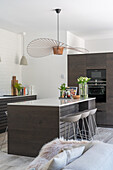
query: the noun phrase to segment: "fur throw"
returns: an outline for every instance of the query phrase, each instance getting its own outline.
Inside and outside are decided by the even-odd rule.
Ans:
[[[34,168],[36,170],[42,170],[45,164],[52,159],[52,158],[65,149],[70,149],[74,147],[77,147],[85,145],[89,143],[88,141],[82,141],[70,140],[66,140],[63,138],[58,139],[58,138],[44,145],[41,150],[38,156],[38,157],[35,158],[33,162],[31,162],[28,168],[30,170],[32,170]]]

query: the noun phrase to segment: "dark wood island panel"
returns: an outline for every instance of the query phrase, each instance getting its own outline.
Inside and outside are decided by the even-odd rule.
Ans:
[[[42,107],[24,106],[8,106],[8,114],[9,112],[8,121],[8,153],[21,155],[30,156],[37,156],[38,153],[41,147],[46,143],[50,141],[59,136],[59,127],[58,129],[59,121],[59,107]]]

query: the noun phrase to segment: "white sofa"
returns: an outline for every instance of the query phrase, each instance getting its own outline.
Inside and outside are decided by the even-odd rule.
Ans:
[[[96,142],[98,143],[95,143],[93,147],[92,147],[80,157],[66,166],[63,170],[113,170],[113,145],[100,142]]]
[[[57,160],[56,163],[51,166],[50,167],[50,163],[52,159],[47,160],[45,157],[45,155],[48,151],[49,154],[48,155],[54,159],[55,158],[50,155],[55,155],[54,152],[53,153],[51,152],[57,150],[54,148],[56,147],[57,149],[58,145],[59,140],[60,141],[60,145],[63,141],[62,139],[57,139],[45,145],[42,149],[38,157],[34,159],[33,163],[32,161],[28,168],[30,170],[113,170],[113,145],[97,141],[95,141],[91,142],[91,145],[87,143],[85,144],[88,150],[84,152],[82,151],[78,158],[76,157],[70,164],[66,165],[68,163],[67,158],[70,158],[70,156],[65,159],[65,156],[64,158],[62,152],[58,154],[58,155],[62,154],[61,158],[60,156],[59,158],[59,162],[57,158]],[[66,144],[71,141],[64,141]],[[76,153],[76,148],[74,157],[75,156],[77,152]],[[79,151],[79,149],[82,150],[78,147],[77,146],[78,150]],[[82,145],[85,145],[83,143],[82,141]],[[75,145],[77,144],[75,141]],[[57,155],[54,157],[57,157],[58,159]],[[80,141],[79,146],[81,143]],[[54,142],[55,145],[53,145]],[[73,142],[72,140],[71,142]],[[83,147],[85,146],[81,146]],[[78,151],[78,155],[79,153]],[[60,165],[61,163],[61,167]],[[70,146],[70,143],[69,144]],[[51,146],[52,145],[52,148]],[[53,162],[54,164],[54,161]],[[54,165],[56,166],[53,166]],[[58,168],[59,167],[61,168]]]

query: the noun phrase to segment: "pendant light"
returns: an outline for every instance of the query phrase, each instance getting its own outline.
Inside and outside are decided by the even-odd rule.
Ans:
[[[26,34],[24,31],[22,35],[23,39],[23,55],[20,61],[20,65],[28,65],[27,58],[26,60],[24,49],[24,45],[25,41],[24,43],[24,37]]]
[[[61,11],[61,9],[55,9],[54,11],[56,12],[57,16],[57,40],[52,39],[48,38],[39,38],[32,41],[28,44],[27,49],[28,54],[33,57],[37,58],[46,56],[54,54],[55,55],[62,55],[65,48],[66,49],[70,49],[75,51],[84,53],[88,52],[88,50],[83,48],[77,47],[72,47],[66,44],[59,41],[59,15]]]

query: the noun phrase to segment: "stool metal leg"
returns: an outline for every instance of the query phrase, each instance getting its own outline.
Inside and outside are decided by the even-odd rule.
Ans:
[[[89,125],[88,120],[87,122],[87,118],[85,118],[86,123],[89,131],[90,137],[92,139],[91,131]]]
[[[70,130],[70,124],[69,122],[68,129],[68,138],[69,140]]]
[[[82,120],[83,128],[83,132],[85,132],[85,137],[87,140],[87,137],[85,125],[84,118]]]
[[[83,138],[80,130],[79,123],[78,121],[77,124],[77,128],[79,132],[81,138],[83,141]]]
[[[76,124],[72,123],[73,126],[74,138],[76,141],[76,136],[75,129],[75,125]]]
[[[83,119],[82,120],[82,135],[84,139],[84,133],[83,135],[84,130]]]
[[[92,115],[90,115],[90,117],[88,118],[90,118],[91,130],[92,139],[94,139],[95,130],[94,129],[94,125],[92,119]]]
[[[92,118],[94,122],[96,131],[96,134],[99,135],[99,130],[98,132],[97,125],[95,119],[95,115],[92,115]]]
[[[66,123],[64,123],[65,125],[65,140],[66,138]]]

